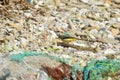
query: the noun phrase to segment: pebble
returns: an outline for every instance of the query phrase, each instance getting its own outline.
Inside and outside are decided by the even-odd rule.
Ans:
[[[71,57],[71,56],[63,54],[62,57],[62,58],[66,59],[70,59]]]
[[[39,0],[38,2],[37,0],[37,5],[43,5],[44,4],[44,0]]]
[[[0,80],[6,80],[7,77],[10,76],[10,70],[8,69],[3,68],[0,72]]]
[[[120,35],[116,37],[115,38],[115,39],[120,41]]]
[[[115,3],[120,4],[120,0],[114,0]]]
[[[31,17],[33,15],[29,12],[27,12],[23,14],[27,17]]]
[[[119,22],[120,24],[120,17],[117,17],[117,22]]]
[[[114,80],[110,77],[109,76],[107,80]]]
[[[9,77],[5,79],[8,80],[19,80],[14,77]]]
[[[111,54],[115,53],[115,51],[111,49],[106,49],[105,51],[104,49],[104,54]]]
[[[120,23],[116,23],[112,24],[113,27],[118,28],[120,29]]]
[[[87,3],[90,1],[88,0],[81,0],[82,2]]]
[[[45,71],[41,70],[40,70],[37,76],[37,80],[49,80],[49,77]]]
[[[37,5],[33,6],[37,9],[40,8],[39,5]]]
[[[83,60],[81,60],[80,63],[81,67],[85,67],[86,66],[86,62]]]
[[[28,44],[28,40],[24,38],[21,38],[21,43],[24,48],[26,48],[27,44]]]
[[[113,36],[117,36],[119,33],[120,32],[119,29],[116,29],[111,27],[111,28],[108,29],[111,31],[111,32]]]

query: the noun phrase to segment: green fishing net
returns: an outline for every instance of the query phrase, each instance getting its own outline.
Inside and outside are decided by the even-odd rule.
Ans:
[[[114,73],[120,70],[120,61],[119,60],[111,59],[105,59],[103,60],[93,61],[87,64],[88,65],[84,67],[84,80],[105,80],[105,77],[108,76],[113,76],[116,74]]]
[[[108,76],[114,76],[117,71],[120,71],[120,60],[110,59],[105,59],[103,60],[96,60],[98,61],[93,60],[88,63],[84,68],[81,68],[79,64],[75,63],[76,64],[70,65],[72,66],[71,71],[72,75],[71,75],[74,80],[76,80],[77,72],[78,71],[82,72],[83,74],[79,76],[83,76],[83,78],[79,80],[105,80],[105,77]],[[41,56],[48,57],[55,60],[62,62],[60,63],[64,63],[68,65],[69,65],[70,60],[69,59],[65,59],[58,57],[45,53],[40,52],[28,51],[30,52],[25,52],[17,54],[12,54],[11,56],[11,60],[14,61],[18,61],[16,62],[21,61],[22,61],[24,57],[31,56]],[[67,78],[63,79],[66,80],[67,80]]]

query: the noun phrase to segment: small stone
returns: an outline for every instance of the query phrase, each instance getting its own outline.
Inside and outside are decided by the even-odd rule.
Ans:
[[[116,35],[120,32],[119,29],[117,29],[110,27],[110,30],[113,36],[118,36]]]
[[[96,50],[96,52],[101,52],[102,51],[100,47],[98,47],[94,50]]]
[[[62,23],[61,27],[64,29],[67,29],[68,28],[68,24],[66,23]]]
[[[105,28],[100,28],[99,31],[100,34],[104,33],[107,29]]]
[[[47,0],[46,3],[54,6],[60,6],[61,2],[60,0]]]
[[[10,76],[10,70],[9,69],[5,69],[5,68],[1,70],[0,73],[0,80],[6,80],[6,78]]]
[[[55,30],[60,32],[64,32],[64,30],[60,27],[56,27]]]
[[[88,0],[81,0],[82,2],[87,3],[90,1]]]
[[[95,40],[96,39],[94,35],[90,34],[89,33],[89,37],[93,40]]]
[[[120,23],[114,23],[112,26],[116,28],[119,28],[120,30]]]
[[[55,39],[56,37],[57,39],[57,36],[55,32],[53,31],[49,31],[51,34],[51,38]]]
[[[32,15],[30,12],[30,10],[27,11],[23,14],[27,17],[31,17]]]
[[[105,4],[106,7],[110,7],[111,3],[112,4],[111,0],[104,0]]]
[[[120,41],[120,36],[116,36],[118,37],[115,37],[115,39]]]
[[[73,7],[75,8],[71,8],[72,13],[73,12],[76,12],[77,10],[77,8]]]
[[[21,38],[21,45],[25,48],[26,48],[28,41],[27,39],[23,38]]]
[[[120,0],[114,0],[115,3],[120,4]]]
[[[106,55],[107,59],[114,59],[115,57],[115,55],[113,54],[108,54]]]
[[[40,70],[37,76],[37,80],[49,80],[49,78],[46,72],[42,70]]]
[[[110,77],[109,76],[107,80],[114,80]]]
[[[82,60],[80,62],[81,67],[85,67],[86,66],[86,62]]]
[[[62,58],[68,59],[71,58],[69,55],[62,55]]]
[[[5,80],[19,80],[14,77],[9,77]]]
[[[106,43],[112,43],[110,44],[114,43],[117,43],[119,41],[117,41],[113,38],[103,38],[103,40],[102,41]]]
[[[44,0],[39,0],[38,2],[37,0],[37,5],[43,5],[44,4]]]
[[[37,9],[40,8],[39,5],[35,5],[36,10]]]
[[[119,18],[118,16],[117,21],[120,22],[120,17]]]
[[[111,54],[115,53],[115,51],[111,49],[106,49],[104,52],[104,54]]]
[[[96,29],[91,29],[93,30],[89,31],[89,34],[91,34],[91,36],[89,35],[92,39],[95,39],[96,36],[97,38],[101,36],[98,34],[98,30]],[[93,36],[93,37],[92,38],[92,36]]]
[[[115,40],[115,39],[113,35],[112,35],[110,31],[107,30],[107,31],[102,34],[102,41],[106,43],[117,43],[119,41]]]

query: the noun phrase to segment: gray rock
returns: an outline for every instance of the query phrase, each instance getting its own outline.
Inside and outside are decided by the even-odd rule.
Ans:
[[[38,76],[37,80],[49,80],[49,78],[46,72],[42,70],[40,70],[38,74]]]
[[[10,74],[10,73],[9,69],[3,69],[0,73],[0,80],[6,80],[6,79]],[[1,76],[1,74],[2,74],[2,75]]]

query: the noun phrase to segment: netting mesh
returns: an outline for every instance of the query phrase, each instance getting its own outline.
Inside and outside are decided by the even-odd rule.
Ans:
[[[110,59],[105,59],[103,60],[96,60],[98,61],[93,60],[87,64],[84,68],[81,68],[79,64],[76,63],[72,65],[71,72],[72,74],[71,75],[74,80],[76,80],[77,75],[77,71],[79,71],[83,72],[83,74],[79,76],[83,76],[83,79],[85,80],[105,80],[105,77],[110,76],[115,76],[116,74],[116,72],[120,71],[120,60]],[[24,57],[31,56],[42,56],[49,57],[49,58],[57,60],[61,62],[61,63],[65,63],[65,64],[69,65],[69,61],[68,59],[64,59],[59,57],[54,56],[44,53],[40,52],[42,53],[34,52],[23,52],[25,53],[13,54],[11,56],[11,60],[14,61],[18,61],[16,62],[21,61],[22,61]],[[67,80],[66,78],[63,80]],[[82,80],[82,79],[78,79],[81,80]]]

